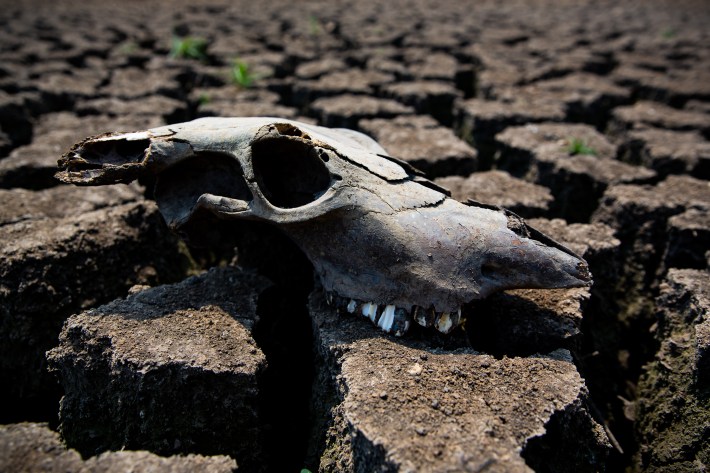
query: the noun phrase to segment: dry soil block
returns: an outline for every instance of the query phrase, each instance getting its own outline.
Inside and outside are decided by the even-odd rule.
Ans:
[[[55,380],[46,373],[44,352],[56,344],[56,338],[66,317],[83,309],[124,295],[133,284],[152,284],[179,279],[184,273],[186,266],[175,237],[168,231],[155,205],[138,199],[140,189],[123,186],[95,189],[61,186],[36,192],[18,189],[0,191],[0,199],[4,204],[0,212],[0,296],[0,377],[9,381],[3,390],[0,418],[4,422],[20,419],[49,419],[56,415],[56,403],[59,397]]]
[[[655,128],[644,128],[636,130],[631,130],[625,135],[620,146],[619,158],[632,164],[640,164],[653,169],[661,176],[665,177],[670,174],[689,174],[700,179],[710,179],[710,142],[706,140],[696,131],[687,132],[666,130]]]
[[[383,95],[389,98],[392,98],[412,107],[420,114],[427,114],[433,116],[442,123],[446,125],[450,125],[453,118],[453,107],[455,99],[461,96],[461,92],[456,89],[453,84],[437,81],[414,81],[410,82],[401,82],[385,86],[383,89]]]
[[[608,444],[603,431],[589,416],[584,407],[586,388],[567,351],[558,350],[546,355],[498,359],[469,349],[445,350],[412,340],[387,337],[361,317],[339,315],[325,305],[319,295],[313,295],[311,301],[317,347],[324,367],[314,389],[316,408],[328,430],[319,450],[320,471],[530,471],[544,464],[554,471],[591,471],[600,466]],[[553,439],[545,433],[554,425],[559,435]],[[548,447],[557,441],[553,454]]]
[[[304,106],[316,99],[323,97],[329,97],[346,94],[356,94],[373,95],[383,85],[394,81],[394,77],[390,75],[375,71],[352,69],[324,75],[316,80],[297,82],[294,86],[293,95],[293,99],[296,104],[300,106]]]
[[[619,185],[610,187],[605,193],[597,210],[593,216],[593,221],[608,224],[617,231],[617,236],[622,242],[622,255],[624,267],[619,287],[622,292],[622,300],[633,300],[641,296],[648,301],[649,290],[656,285],[658,276],[664,269],[664,254],[669,265],[680,264],[684,261],[690,261],[689,265],[702,265],[705,256],[708,234],[704,227],[695,232],[694,228],[707,221],[707,213],[710,208],[710,185],[705,181],[686,176],[670,176],[655,186]]]
[[[656,102],[641,101],[630,106],[618,107],[613,111],[609,129],[610,133],[621,136],[625,130],[647,127],[653,127],[670,130],[683,131],[700,131],[706,138],[710,137],[710,116],[700,112],[676,109]]]
[[[60,439],[58,434],[48,428],[45,424],[22,423],[0,426],[0,471],[6,472],[25,473],[41,472],[46,473],[120,473],[129,472],[142,473],[191,473],[197,471],[207,473],[230,473],[236,470],[236,461],[226,456],[207,457],[196,455],[162,457],[146,451],[131,451],[109,452],[84,460],[76,450],[66,448]]]
[[[632,88],[636,97],[666,103],[679,108],[693,99],[710,100],[710,79],[707,69],[701,67],[705,62],[689,54],[684,58],[693,65],[668,67],[666,62],[673,54],[659,54],[657,43],[646,50],[620,52],[617,57],[621,65],[612,72],[611,78],[618,83]],[[683,54],[678,54],[677,59],[683,58]]]
[[[390,155],[406,161],[426,173],[427,177],[431,178],[450,175],[467,175],[475,171],[477,166],[477,154],[475,149],[454,135],[450,129],[439,125],[435,120],[426,116],[402,116],[390,120],[382,119],[362,120],[358,123],[360,130],[370,135],[387,150]]]
[[[638,385],[637,428],[641,445],[637,459],[637,466],[640,470],[649,472],[672,471],[702,471],[704,465],[710,464],[710,443],[708,439],[708,427],[710,423],[710,407],[707,401],[707,394],[710,388],[710,275],[705,271],[671,269],[662,287],[658,301],[658,326],[655,336],[660,345],[654,360],[647,365]]]
[[[356,129],[360,119],[377,118],[391,118],[401,115],[410,115],[414,113],[413,109],[394,100],[378,98],[362,95],[345,94],[337,96],[319,98],[310,105],[310,111],[321,120],[319,124],[327,127],[346,128]]]
[[[482,169],[488,169],[492,163],[495,149],[495,135],[508,127],[532,123],[563,121],[565,117],[564,105],[559,102],[545,98],[522,95],[509,101],[497,101],[474,98],[457,102],[455,109],[456,127],[462,136],[466,137],[482,155]]]
[[[655,173],[645,168],[630,165],[615,160],[616,148],[594,129],[587,125],[544,123],[510,128],[495,136],[500,150],[498,166],[516,176],[523,176],[527,179],[550,189],[555,198],[551,210],[553,215],[569,221],[586,222],[597,206],[600,198],[608,186],[619,183],[641,183],[648,182],[655,177]]]
[[[111,71],[109,83],[101,88],[100,93],[123,99],[131,100],[158,95],[162,95],[178,99],[182,98],[183,94],[178,77],[181,71],[167,67],[161,67],[165,64],[157,64],[153,67],[135,67],[117,68]]]
[[[259,377],[266,364],[265,358],[251,336],[256,316],[256,303],[259,293],[268,285],[265,280],[236,268],[221,268],[186,280],[178,284],[147,289],[101,307],[69,318],[60,334],[60,345],[47,355],[51,366],[58,374],[65,391],[60,410],[61,432],[67,443],[87,456],[106,450],[145,449],[165,455],[178,453],[229,454],[250,471],[259,471],[263,461],[260,455],[260,425],[257,403]]]
[[[588,149],[584,150],[580,147],[579,151],[594,152],[594,156],[606,159],[613,159],[616,153],[616,147],[612,144],[601,134],[590,126],[578,124],[539,123],[516,127],[510,127],[495,137],[500,151],[496,163],[499,168],[504,169],[516,176],[523,177],[534,174],[538,156],[542,152],[553,145],[557,145],[554,149],[565,150],[571,150],[575,141]]]
[[[155,120],[160,124],[160,119],[166,124],[183,122],[190,119],[187,104],[183,101],[160,95],[153,95],[129,100],[112,97],[95,98],[77,102],[74,109],[79,116],[93,115],[92,120],[100,119],[102,115],[110,115],[117,123],[129,116],[135,118],[144,117],[150,120]]]
[[[545,187],[533,184],[518,178],[513,177],[505,171],[494,170],[475,173],[467,177],[452,176],[436,179],[436,183],[451,191],[452,197],[460,201],[465,202],[470,199],[484,203],[499,206],[510,210],[524,218],[539,217],[547,214],[553,198],[549,190]]]
[[[536,82],[522,89],[527,93],[554,97],[565,105],[567,121],[587,123],[601,129],[607,122],[610,112],[614,107],[631,102],[631,90],[616,85],[605,77],[588,73],[573,73],[562,77]],[[520,90],[512,89],[511,94],[520,94]]]
[[[296,118],[297,113],[295,109],[278,104],[279,97],[277,93],[256,89],[239,90],[234,84],[221,87],[200,88],[191,91],[192,100],[196,103],[196,113],[198,117],[214,116],[231,117],[270,116],[284,118]]]

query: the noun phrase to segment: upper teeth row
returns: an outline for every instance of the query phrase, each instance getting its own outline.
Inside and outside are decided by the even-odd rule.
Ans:
[[[445,334],[449,333],[461,323],[461,311],[460,307],[456,312],[435,312],[433,308],[425,309],[419,306],[413,306],[411,311],[391,305],[378,305],[372,302],[363,302],[352,299],[343,299],[328,293],[327,298],[328,304],[334,304],[339,307],[344,307],[348,313],[360,313],[369,319],[387,333],[392,333],[396,336],[401,336],[407,331],[410,325],[412,316],[417,323],[424,327],[434,326],[437,330]]]

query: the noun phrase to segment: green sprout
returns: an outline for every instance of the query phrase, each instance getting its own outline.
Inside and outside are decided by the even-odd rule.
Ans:
[[[321,35],[323,31],[320,20],[314,15],[309,15],[308,22],[309,20],[309,32],[311,36],[317,36]]]
[[[670,39],[676,36],[676,31],[674,28],[668,27],[661,31],[661,37],[665,39]]]
[[[597,151],[593,148],[587,145],[584,140],[577,138],[573,138],[568,140],[568,145],[567,150],[570,155],[597,155]]]
[[[208,42],[206,39],[197,37],[183,37],[173,36],[170,57],[175,58],[179,58],[194,59],[203,61],[207,59],[207,52]]]
[[[230,72],[230,76],[233,83],[239,87],[244,89],[252,87],[257,79],[257,77],[250,69],[249,65],[246,63],[237,59],[234,62]]]

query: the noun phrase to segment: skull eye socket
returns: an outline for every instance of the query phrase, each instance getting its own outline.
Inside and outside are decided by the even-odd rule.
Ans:
[[[207,193],[215,195],[249,201],[253,198],[244,178],[242,169],[236,159],[226,154],[204,152],[171,167],[159,175],[155,188],[155,198],[165,219],[170,223],[184,220],[192,211],[200,196]]]
[[[283,208],[296,208],[312,202],[319,198],[329,187],[331,183],[331,176],[323,161],[328,160],[323,150],[310,144],[298,140],[287,138],[267,138],[252,144],[252,158],[253,168],[258,185],[267,200],[276,207]]]

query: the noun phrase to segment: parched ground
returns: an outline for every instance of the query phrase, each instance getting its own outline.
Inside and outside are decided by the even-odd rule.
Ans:
[[[706,471],[710,464],[710,6],[705,1],[478,1],[199,1],[47,2],[0,2],[0,380],[0,471],[301,471],[538,471]],[[382,334],[364,318],[336,313],[312,284],[311,267],[294,245],[265,227],[239,237],[236,247],[191,248],[168,231],[152,198],[152,182],[97,188],[63,186],[53,177],[57,159],[76,141],[101,132],[139,130],[207,116],[275,116],[358,130],[378,140],[390,155],[408,161],[460,200],[471,199],[508,208],[585,257],[596,279],[592,289],[509,291],[465,307],[466,325],[447,338],[419,328],[401,339]]]

